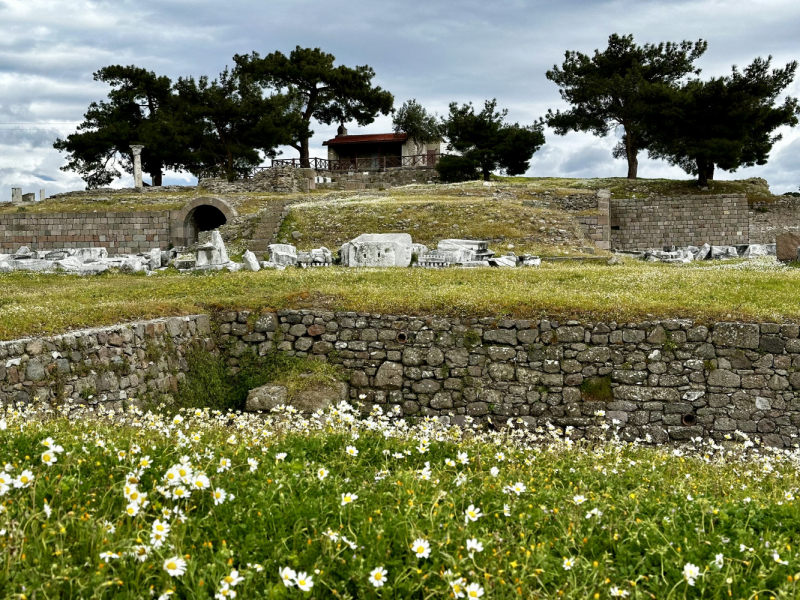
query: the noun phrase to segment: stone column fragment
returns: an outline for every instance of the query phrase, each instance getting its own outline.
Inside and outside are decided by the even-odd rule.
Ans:
[[[143,145],[131,145],[130,147],[133,155],[134,171],[134,187],[137,189],[143,189],[141,158],[141,153],[144,147]]]

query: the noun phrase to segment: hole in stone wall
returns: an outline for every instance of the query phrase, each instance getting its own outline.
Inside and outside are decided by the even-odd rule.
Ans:
[[[408,340],[408,335],[404,332],[399,332],[396,337],[396,341],[401,344],[405,344]]]
[[[197,232],[210,231],[218,228],[226,223],[227,219],[223,213],[218,209],[209,205],[201,205],[193,210],[191,218]]]
[[[697,423],[697,419],[695,415],[690,413],[686,413],[688,414],[683,415],[682,420],[683,425],[687,426],[691,426],[696,424]]]

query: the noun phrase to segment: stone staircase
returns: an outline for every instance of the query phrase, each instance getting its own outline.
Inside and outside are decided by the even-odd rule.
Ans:
[[[267,259],[263,256],[267,253],[269,244],[276,243],[279,230],[284,219],[288,215],[289,207],[289,202],[276,201],[270,203],[262,212],[253,234],[253,238],[248,243],[248,249],[256,254],[262,261]]]

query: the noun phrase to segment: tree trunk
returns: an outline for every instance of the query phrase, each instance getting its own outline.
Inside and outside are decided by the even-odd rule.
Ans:
[[[697,158],[696,162],[698,170],[698,187],[708,187],[708,164],[705,158]]]
[[[227,173],[227,180],[231,182],[235,181],[235,174],[233,168],[233,158],[232,153],[230,149],[228,149],[227,154],[226,169]]]
[[[713,162],[709,161],[707,165],[707,178],[709,181],[713,181],[714,179],[715,165]]]
[[[489,169],[485,168],[482,169],[483,175],[483,180],[487,182],[490,181],[490,177],[491,173]]]
[[[300,141],[300,152],[301,166],[304,168],[310,168],[309,151],[309,138],[302,138]]]
[[[627,179],[637,179],[638,173],[638,158],[637,156],[638,152],[633,143],[633,137],[631,133],[626,130],[625,137],[625,146],[628,168]]]
[[[159,187],[163,185],[163,176],[161,168],[159,168],[153,173],[151,173],[152,183],[153,186]]]

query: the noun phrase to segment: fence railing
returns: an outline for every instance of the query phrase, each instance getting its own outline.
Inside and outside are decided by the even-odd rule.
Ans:
[[[310,158],[305,166],[301,158],[288,159],[272,159],[272,166],[287,166],[312,168],[317,170],[337,172],[346,171],[381,171],[392,168],[434,168],[443,154],[438,153],[420,155],[375,157],[371,158],[334,159]],[[262,170],[266,167],[260,167],[256,170]]]

